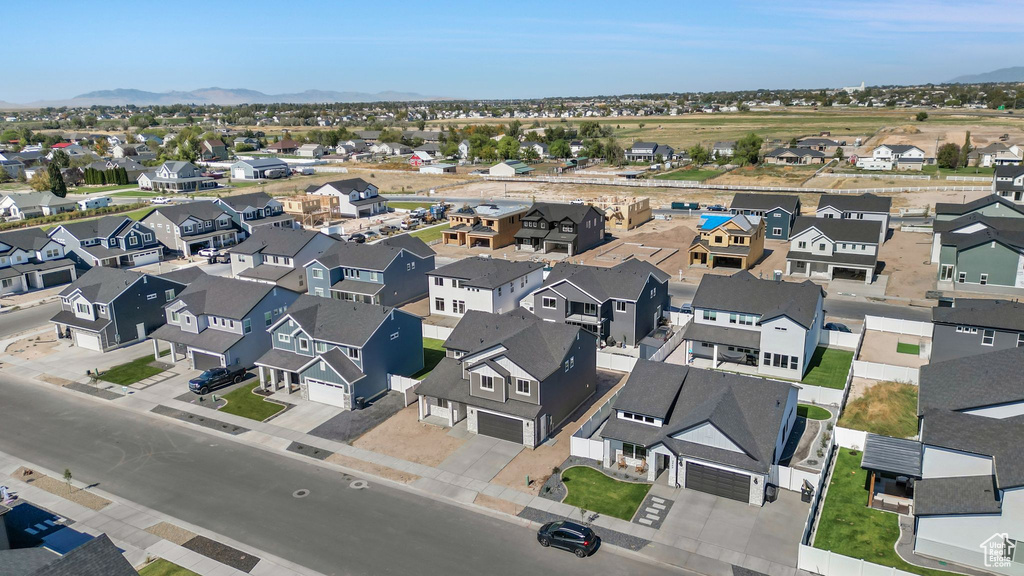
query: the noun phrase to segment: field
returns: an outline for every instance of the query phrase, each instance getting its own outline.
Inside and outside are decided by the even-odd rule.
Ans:
[[[862,396],[849,402],[839,421],[839,426],[900,438],[911,437],[918,433],[917,409],[918,391],[916,385],[893,382],[880,382],[867,389]]]
[[[310,185],[327,183],[333,181],[355,178],[361,178],[378,187],[380,194],[412,194],[425,191],[438,186],[455,184],[469,180],[465,176],[422,174],[415,172],[376,171],[372,169],[347,167],[348,173],[319,174],[310,176],[293,176],[287,179],[256,183],[240,182],[232,182],[231,185],[240,187],[253,186],[272,195],[280,196],[300,194]]]
[[[654,179],[665,180],[682,180],[701,181],[721,175],[722,171],[710,169],[686,169],[654,175]]]

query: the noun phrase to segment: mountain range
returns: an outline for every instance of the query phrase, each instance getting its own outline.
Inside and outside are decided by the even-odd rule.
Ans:
[[[977,83],[1008,82],[1024,82],[1024,66],[1017,66],[1004,68],[982,73],[963,75],[954,78],[949,82],[966,84]]]
[[[308,90],[296,93],[268,94],[254,90],[211,87],[187,91],[152,92],[143,90],[123,88],[88,92],[69,99],[40,101],[12,106],[39,107],[110,105],[122,105],[133,104],[143,106],[181,104],[212,104],[221,105],[287,103],[305,104],[311,103],[405,101],[439,100],[445,98],[430,96],[409,92],[387,91],[374,93],[347,91]]]

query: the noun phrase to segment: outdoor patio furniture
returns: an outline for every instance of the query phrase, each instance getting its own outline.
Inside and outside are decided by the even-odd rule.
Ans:
[[[619,469],[627,468],[627,464],[624,456],[620,456],[619,461],[618,459],[617,465]]]
[[[636,473],[641,474],[646,472],[647,470],[647,463],[645,459],[640,461],[641,462],[637,465],[635,469]]]

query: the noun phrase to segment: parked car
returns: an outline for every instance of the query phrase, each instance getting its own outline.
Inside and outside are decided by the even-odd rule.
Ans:
[[[597,548],[600,538],[589,528],[573,522],[564,521],[546,523],[539,529],[537,534],[538,542],[544,547],[551,546],[573,552],[578,558],[583,558],[591,554]]]
[[[221,367],[206,370],[196,377],[189,381],[189,388],[192,392],[203,395],[207,394],[211,391],[232,384],[236,384],[241,382],[247,377],[247,372],[245,368],[232,369]]]
[[[417,219],[408,219],[401,222],[400,226],[402,230],[410,230],[414,229],[420,225],[421,225],[421,221]]]
[[[171,203],[171,199],[167,197],[159,196],[151,199],[151,203],[156,204],[167,204]]]
[[[833,331],[845,333],[852,333],[852,331],[846,324],[829,322],[825,324],[824,328],[829,331]]]
[[[381,235],[377,232],[372,230],[368,230],[363,233],[366,241],[370,241],[378,239]]]
[[[585,204],[585,200],[581,198],[577,198],[570,201],[570,204],[577,205],[581,205]]]
[[[419,207],[410,211],[410,216],[413,218],[421,218],[428,213],[426,209],[421,207]]]
[[[366,240],[366,236],[361,233],[356,233],[349,236],[348,241],[353,242],[360,244],[364,243]]]
[[[206,247],[208,248],[203,248],[199,250],[197,254],[201,257],[212,258],[220,255],[220,251],[216,248],[212,248]]]
[[[685,314],[686,315],[692,315],[693,313],[692,303],[686,303],[682,305],[681,309],[681,313]]]
[[[706,207],[706,210],[710,212],[722,212],[726,211],[726,210],[725,206],[718,204],[714,204],[716,205],[710,205]]]
[[[387,236],[394,234],[401,230],[396,226],[390,225],[384,225],[379,228],[380,234]]]
[[[231,259],[229,254],[223,253],[217,255],[209,257],[207,260],[208,264],[225,263],[230,263]]]

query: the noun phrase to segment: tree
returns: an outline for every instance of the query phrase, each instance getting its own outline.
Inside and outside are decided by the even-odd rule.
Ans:
[[[967,167],[968,163],[968,156],[972,149],[971,142],[971,136],[970,131],[967,130],[964,143],[960,150],[959,166],[963,167]]]
[[[517,118],[508,125],[508,129],[506,131],[507,136],[518,139],[521,133],[522,124]]]
[[[417,129],[421,131],[425,131],[426,124],[425,120],[419,119],[416,123]]]
[[[798,143],[797,137],[793,137],[789,142],[788,147],[793,148],[797,147]]]
[[[697,144],[687,149],[687,153],[689,156],[693,165],[700,166],[708,162],[710,158],[710,151],[699,144]]]
[[[750,165],[757,164],[760,156],[760,152],[763,142],[763,138],[753,133],[750,133],[737,141],[733,159],[741,165]]]
[[[0,168],[0,183],[5,183],[10,182],[14,179],[9,172],[5,169]]]
[[[97,154],[101,156],[105,156],[109,149],[109,145],[108,141],[104,138],[101,137],[96,140],[94,144],[94,148]]]
[[[502,137],[497,146],[497,153],[500,158],[504,160],[511,159],[519,157],[520,144],[518,140],[508,135]]]
[[[58,165],[61,169],[70,167],[71,160],[69,155],[64,151],[59,149],[52,151],[51,159],[51,163]]]
[[[569,143],[560,139],[552,142],[549,146],[549,152],[553,157],[560,158],[568,158],[571,154],[571,149]]]
[[[923,111],[917,113],[916,118],[917,122],[922,122],[926,120],[928,117],[928,113]]]
[[[939,147],[936,158],[939,168],[956,169],[960,166],[961,147],[954,143],[946,143]]]
[[[71,488],[72,474],[70,470],[71,469],[66,468],[63,474],[63,477],[67,485],[69,491],[70,493]]]
[[[844,158],[844,151],[842,147],[837,147],[833,157],[841,162]]]
[[[621,146],[617,144],[614,138],[608,138],[604,145],[604,154],[605,160],[614,165],[622,165],[625,161],[624,152]]]
[[[55,162],[51,162],[47,167],[48,180],[50,185],[49,189],[53,195],[62,198],[66,197],[68,190],[59,166]]]
[[[50,184],[48,175],[48,171],[36,170],[32,177],[28,183],[31,188],[36,191],[45,191],[50,189]]]

